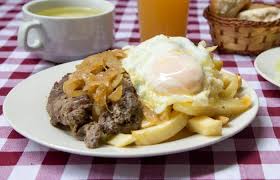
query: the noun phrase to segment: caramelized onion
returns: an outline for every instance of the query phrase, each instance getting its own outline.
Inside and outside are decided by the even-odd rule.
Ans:
[[[117,102],[122,96],[122,92],[123,90],[122,85],[118,86],[108,97],[108,99],[112,101],[113,102]]]
[[[119,100],[122,96],[122,87],[121,83],[123,79],[123,73],[125,72],[121,64],[121,59],[125,57],[125,54],[123,50],[111,50],[113,51],[108,51],[87,57],[82,63],[76,66],[76,71],[72,73],[67,81],[63,84],[63,89],[67,96],[72,97],[80,96],[87,94],[92,100],[94,105],[93,108],[93,114],[99,115],[103,109],[107,107],[107,102],[115,102]]]

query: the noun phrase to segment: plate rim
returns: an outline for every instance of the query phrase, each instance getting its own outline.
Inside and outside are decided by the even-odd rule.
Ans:
[[[260,58],[261,60],[260,56],[264,56],[263,55],[272,51],[279,50],[280,52],[280,47],[275,47],[277,48],[273,48],[265,51],[260,54],[255,58],[254,62],[254,66],[258,74],[261,76],[267,81],[278,87],[280,87],[280,83],[279,83],[273,79],[266,75],[267,74],[262,71],[261,70],[259,67],[258,62],[261,61]]]
[[[78,150],[67,147],[61,145],[61,146],[48,142],[41,140],[36,137],[32,137],[29,133],[18,129],[16,125],[15,125],[12,120],[11,122],[7,116],[6,107],[7,109],[7,101],[9,100],[9,96],[10,96],[16,91],[16,87],[19,86],[24,83],[31,78],[33,78],[36,76],[40,76],[41,73],[47,71],[53,71],[54,69],[52,68],[58,68],[62,67],[66,64],[70,65],[71,64],[75,65],[82,61],[83,60],[78,60],[80,61],[77,61],[66,63],[51,67],[36,73],[32,75],[25,79],[24,79],[13,88],[4,99],[3,108],[3,115],[4,117],[15,131],[22,135],[26,138],[44,146],[55,149],[61,151],[75,154],[82,155],[97,157],[114,158],[131,158],[148,157],[155,156],[172,154],[189,151],[202,148],[208,146],[218,143],[235,135],[246,128],[255,118],[259,109],[259,100],[255,91],[245,80],[247,87],[248,88],[256,95],[255,104],[252,108],[255,108],[254,114],[250,115],[251,119],[251,120],[247,122],[244,126],[245,127],[240,128],[229,135],[224,136],[220,136],[213,140],[214,141],[209,141],[205,143],[185,148],[171,149],[163,150],[160,152],[147,152],[143,153],[136,152],[138,153],[134,155],[132,154],[127,154],[123,153],[119,154],[118,153],[104,154],[96,153],[93,148],[91,152],[87,151],[78,151]],[[232,73],[232,72],[222,69],[222,70],[227,72]]]

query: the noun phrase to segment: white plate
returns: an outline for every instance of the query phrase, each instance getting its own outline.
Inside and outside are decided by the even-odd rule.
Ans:
[[[251,123],[256,115],[259,106],[257,96],[254,90],[249,87],[245,81],[244,84],[244,93],[248,94],[252,97],[253,105],[250,109],[234,119],[230,122],[229,127],[223,129],[223,136],[219,137],[208,137],[197,134],[186,138],[170,142],[155,145],[138,147],[122,148],[113,147],[108,145],[95,149],[88,149],[84,144],[84,142],[77,140],[62,130],[55,128],[50,124],[49,117],[46,110],[47,97],[55,81],[60,80],[62,76],[69,72],[73,72],[76,64],[80,63],[80,61],[76,61],[60,65],[44,70],[24,80],[15,87],[7,96],[4,103],[4,115],[11,125],[17,132],[30,139],[43,145],[59,150],[72,153],[84,155],[106,157],[117,157],[121,158],[126,157],[143,157],[176,153],[201,148],[213,144],[230,137],[239,132]]]
[[[276,48],[274,48],[266,51],[257,56],[254,63],[256,70],[263,78],[275,85],[279,87],[280,87],[280,47]],[[277,67],[279,68],[278,73],[277,71]]]

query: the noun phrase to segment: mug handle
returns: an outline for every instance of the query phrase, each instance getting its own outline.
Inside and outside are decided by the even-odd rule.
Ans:
[[[24,48],[27,51],[35,51],[39,50],[43,48],[42,37],[42,27],[41,23],[37,20],[31,20],[33,21],[29,21],[23,22],[23,24],[19,27],[18,36],[18,40],[19,46]],[[35,40],[35,41],[32,45],[28,44],[28,40],[27,42],[29,31],[32,29],[37,29],[39,34],[39,38]]]

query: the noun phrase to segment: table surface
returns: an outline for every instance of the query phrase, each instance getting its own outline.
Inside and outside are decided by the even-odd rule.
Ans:
[[[260,104],[260,109],[257,116],[251,125],[235,136],[215,145],[194,151],[158,157],[127,159],[108,159],[82,156],[56,151],[40,145],[25,138],[13,130],[2,114],[2,107],[5,97],[14,86],[27,77],[44,69],[54,66],[55,64],[38,59],[32,53],[26,52],[17,47],[17,29],[22,20],[21,7],[28,1],[24,0],[0,0],[0,115],[0,179],[20,179],[24,177],[28,179],[88,179],[160,179],[164,178],[171,179],[280,179],[280,92],[278,88],[266,81],[257,74],[253,66],[254,57],[233,55],[217,55],[224,63],[225,69],[238,73],[253,87],[259,96]],[[137,44],[139,40],[139,35],[137,17],[137,4],[135,0],[113,0],[116,5],[115,28],[115,34],[116,40],[114,46],[116,48],[129,44]],[[194,41],[205,40],[211,42],[207,22],[202,16],[202,11],[208,4],[208,0],[192,0],[190,6],[188,32],[188,37]],[[266,0],[270,2],[277,2],[272,0]]]

